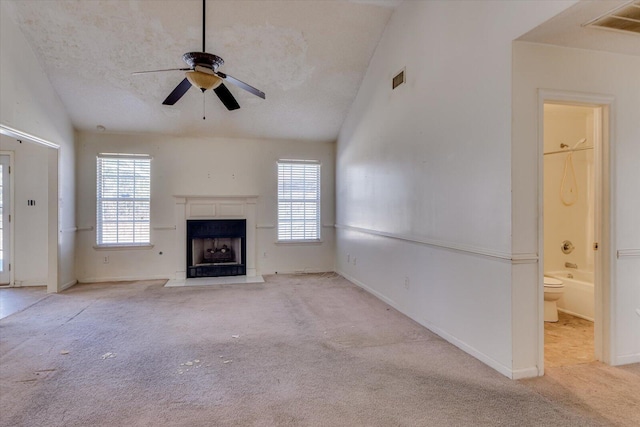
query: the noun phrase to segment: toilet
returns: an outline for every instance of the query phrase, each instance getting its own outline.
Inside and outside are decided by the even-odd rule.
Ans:
[[[558,322],[558,311],[556,302],[562,297],[564,290],[564,285],[562,281],[558,279],[544,276],[544,322]]]

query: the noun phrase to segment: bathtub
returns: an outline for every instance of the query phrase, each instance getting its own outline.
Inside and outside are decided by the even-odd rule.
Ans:
[[[563,270],[559,271],[554,271],[546,272],[545,276],[556,278],[560,280],[564,283],[564,295],[557,301],[558,310],[590,321],[594,321],[594,273],[580,270]]]

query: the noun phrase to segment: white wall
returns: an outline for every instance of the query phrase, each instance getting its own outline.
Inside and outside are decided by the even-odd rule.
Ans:
[[[77,170],[78,176],[78,222],[80,229],[95,228],[78,232],[77,263],[77,275],[80,281],[117,280],[140,278],[174,278],[176,271],[174,259],[178,256],[175,252],[175,230],[167,229],[175,225],[175,195],[225,196],[244,195],[257,195],[257,274],[334,270],[334,167],[335,143],[319,143],[292,141],[248,140],[211,138],[189,138],[155,135],[117,135],[94,133],[79,133]],[[150,250],[95,250],[96,175],[96,155],[101,152],[144,153],[152,155],[151,208],[152,243],[154,247]],[[277,204],[277,159],[318,159],[322,164],[322,223],[326,225],[322,230],[322,244],[276,244]],[[103,262],[105,256],[109,256],[109,264]]]
[[[364,80],[339,136],[337,156],[337,265],[340,272],[405,313],[507,376],[536,375],[535,371],[516,372],[512,369],[511,242],[511,41],[568,6],[573,2],[429,2],[403,2],[393,15],[373,57]],[[407,84],[391,91],[391,77],[406,66]]]
[[[15,197],[13,209],[13,225],[15,234],[13,263],[14,281],[14,286],[46,286],[48,270],[48,238],[47,234],[48,220],[48,173],[47,158],[48,151],[53,149],[26,142],[20,143],[16,139],[0,134],[0,150],[13,152],[13,166],[11,177],[14,187]],[[35,200],[36,206],[28,206],[27,200]]]
[[[75,212],[74,134],[70,119],[31,48],[19,28],[10,18],[5,8],[11,6],[6,2],[0,2],[0,124],[60,146],[57,165],[59,175],[57,208],[59,217],[55,228],[57,236],[49,239],[51,245],[56,245],[48,249],[50,254],[56,253],[57,277],[53,281],[50,291],[59,290],[74,283]]]
[[[611,338],[609,349],[612,364],[640,362],[640,316],[636,310],[640,309],[640,208],[638,188],[640,181],[640,91],[640,57],[525,43],[514,42],[513,117],[513,167],[515,172],[514,193],[520,196],[514,200],[514,246],[524,251],[538,252],[538,196],[537,192],[538,170],[536,159],[538,155],[538,89],[550,89],[608,96],[614,96],[611,150],[611,226],[613,234],[610,242],[603,241],[600,248],[611,261],[611,275],[604,278],[611,291],[609,303],[612,316],[604,321]],[[537,271],[528,271],[521,275],[522,283],[513,283],[528,291],[516,295],[514,305],[520,309],[521,320],[514,334],[521,337],[521,347],[528,349],[514,364],[529,364],[528,355],[539,350],[535,332],[531,334],[531,325],[541,325],[534,295],[526,295],[529,290],[536,288],[542,279],[537,276]]]

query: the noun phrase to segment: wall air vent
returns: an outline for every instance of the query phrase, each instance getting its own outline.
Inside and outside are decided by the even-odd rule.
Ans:
[[[585,26],[628,32],[640,34],[640,0],[635,0],[611,11],[604,15],[585,24]]]
[[[394,89],[401,85],[401,84],[405,83],[405,69],[403,69],[393,77],[392,82],[392,89]]]

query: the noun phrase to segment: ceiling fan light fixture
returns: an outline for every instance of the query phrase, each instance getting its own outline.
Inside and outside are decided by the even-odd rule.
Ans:
[[[187,80],[194,86],[198,88],[203,91],[214,89],[222,84],[222,79],[216,75],[194,70],[190,70],[185,73]]]

